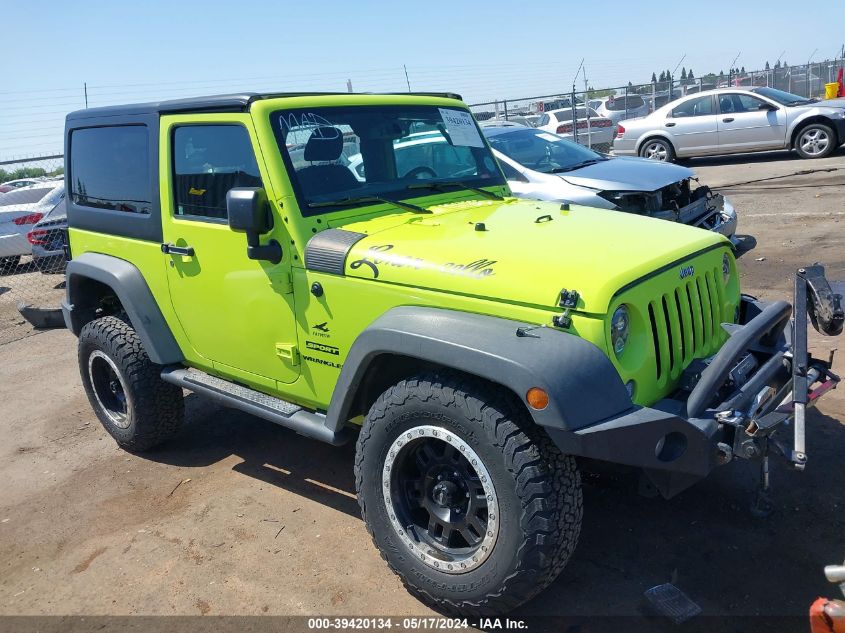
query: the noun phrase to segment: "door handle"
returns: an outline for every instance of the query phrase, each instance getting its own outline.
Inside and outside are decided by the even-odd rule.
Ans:
[[[723,122],[729,123],[734,121],[734,118],[732,117],[727,117],[723,119]]]
[[[177,246],[171,243],[164,243],[160,245],[162,253],[170,255],[176,255],[189,257],[193,257],[195,253],[194,248],[189,246],[181,247]]]
[[[667,127],[672,127],[676,125],[676,123],[674,122],[668,122],[664,125]]]

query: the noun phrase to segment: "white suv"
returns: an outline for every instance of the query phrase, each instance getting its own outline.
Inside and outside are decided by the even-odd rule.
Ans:
[[[623,120],[631,119],[646,116],[649,112],[649,106],[641,96],[631,94],[627,96],[612,96],[595,99],[588,101],[589,105],[601,116],[609,119],[613,121],[614,125]]]

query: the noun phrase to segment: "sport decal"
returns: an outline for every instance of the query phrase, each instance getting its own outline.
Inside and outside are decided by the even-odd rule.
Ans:
[[[306,341],[306,348],[315,351],[332,355],[339,356],[339,349],[333,346],[321,343],[310,341]]]
[[[378,278],[381,272],[379,267],[388,266],[396,268],[411,268],[419,270],[425,268],[434,268],[442,273],[479,279],[495,275],[494,267],[497,261],[484,258],[475,260],[468,263],[454,262],[449,262],[442,264],[430,263],[420,258],[405,256],[392,252],[394,245],[390,244],[371,246],[363,257],[349,263],[350,269],[357,270],[363,266],[369,268],[373,274],[373,278]]]

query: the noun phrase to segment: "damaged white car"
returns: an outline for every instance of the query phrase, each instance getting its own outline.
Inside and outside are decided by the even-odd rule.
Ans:
[[[736,243],[737,217],[735,209],[725,197],[699,184],[692,170],[681,166],[636,158],[613,157],[601,154],[546,131],[518,126],[510,125],[501,127],[487,126],[482,128],[500,163],[514,195],[523,198],[574,203],[638,214],[688,224],[721,233]]]

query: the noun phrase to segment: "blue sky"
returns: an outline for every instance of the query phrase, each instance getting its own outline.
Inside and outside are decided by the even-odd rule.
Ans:
[[[768,1],[763,4],[716,0],[700,3],[614,1],[594,2],[444,2],[296,1],[146,0],[142,2],[49,0],[37,4],[7,2],[0,14],[0,56],[7,64],[0,90],[0,159],[60,151],[64,113],[84,106],[83,83],[88,82],[90,106],[237,91],[345,90],[348,78],[356,91],[406,90],[404,63],[413,90],[447,90],[461,93],[468,102],[568,91],[583,56],[590,85],[598,88],[650,81],[651,72],[674,67],[685,53],[684,66],[697,72],[727,70],[734,56],[741,51],[737,66],[759,68],[781,55],[792,64],[805,63],[816,47],[814,61],[835,57],[845,40],[840,21],[830,19],[830,3]],[[813,14],[829,18],[812,20],[812,39],[797,35],[796,25]]]

